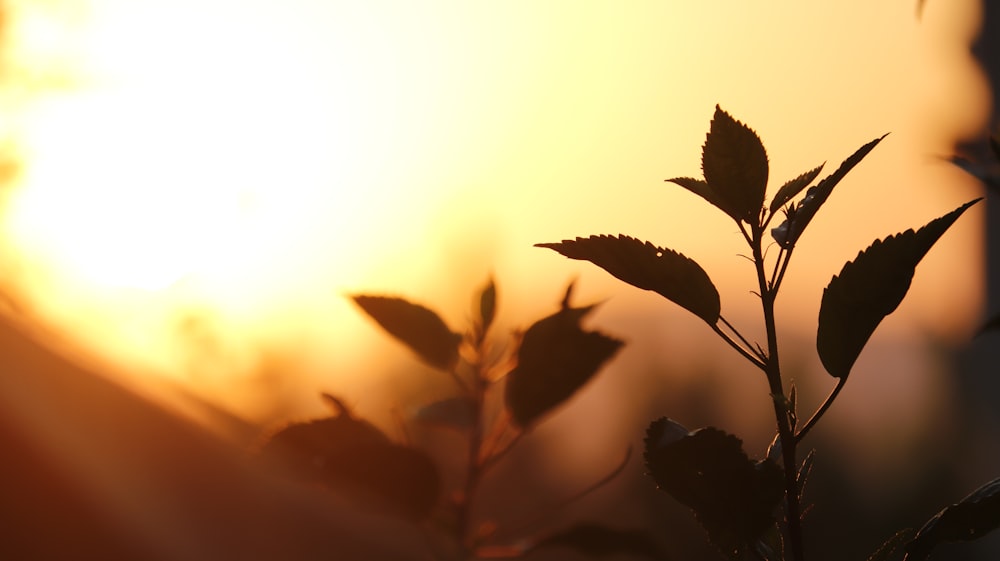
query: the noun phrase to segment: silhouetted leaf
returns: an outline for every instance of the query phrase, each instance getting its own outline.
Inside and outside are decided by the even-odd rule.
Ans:
[[[834,276],[824,291],[819,316],[817,347],[820,359],[830,375],[836,378],[846,377],[872,334],[882,320],[896,309],[909,289],[916,266],[933,245],[964,211],[978,200],[978,198],[931,222],[916,232],[910,230],[875,242],[850,262],[846,263],[839,274]]]
[[[725,203],[717,192],[713,190],[706,181],[689,177],[676,177],[664,180],[667,182],[671,182],[681,186],[693,193],[701,197],[716,207],[730,214]]]
[[[945,508],[932,518],[918,531],[916,536],[906,545],[904,561],[922,561],[928,558],[933,548],[943,542],[966,541],[977,539],[1000,527],[1000,477],[982,486],[958,503]]]
[[[584,308],[563,307],[560,311],[535,323],[525,332],[517,353],[517,366],[508,374],[505,395],[506,404],[515,422],[522,427],[526,427],[548,412],[568,399],[597,373],[603,364],[617,353],[623,342],[596,332],[583,330],[580,325],[582,318],[592,310],[593,306]]]
[[[773,198],[769,208],[771,212],[776,211],[797,195],[814,180],[818,176],[825,164],[821,165],[785,183],[778,191]]]
[[[717,105],[702,152],[702,166],[704,177],[710,189],[718,199],[716,205],[736,220],[756,224],[763,206],[768,176],[768,158],[760,139],[754,131],[725,112]]]
[[[414,417],[419,422],[464,430],[471,428],[477,419],[477,410],[473,401],[466,397],[454,397],[432,403],[420,408]]]
[[[305,481],[323,485],[399,515],[414,519],[424,518],[436,504],[441,491],[441,480],[437,468],[428,456],[421,451],[392,443],[385,435],[371,424],[343,412],[338,416],[299,423],[293,423],[275,433],[261,449],[262,456],[277,462]]]
[[[905,529],[899,531],[887,540],[869,557],[867,561],[888,561],[893,555],[899,549],[912,537],[913,533],[912,529]]]
[[[622,554],[644,557],[657,560],[666,559],[666,554],[647,532],[636,530],[626,530],[611,528],[601,524],[591,523],[580,523],[569,528],[546,536],[538,540],[527,549],[525,553],[533,552],[543,548],[558,547],[568,547],[591,557],[603,557]]]
[[[677,439],[677,424],[664,417],[650,424],[645,439],[645,458],[649,473],[660,488],[691,509],[708,533],[711,540],[722,552],[735,560],[749,547],[753,547],[775,523],[775,510],[783,498],[783,477],[781,469],[769,461],[755,463],[747,457],[738,438],[711,427],[698,430]]]
[[[553,243],[536,244],[536,246],[552,249],[569,258],[590,261],[624,282],[639,288],[655,292],[688,310],[713,326],[718,320],[721,306],[718,291],[705,271],[694,261],[677,252],[626,236],[615,237],[602,235]]]
[[[861,147],[843,162],[836,171],[822,180],[815,186],[809,189],[803,199],[797,204],[790,205],[787,211],[788,216],[783,223],[771,230],[772,236],[783,248],[788,249],[794,246],[819,209],[827,200],[833,190],[843,178],[849,172],[887,135],[883,135]]]
[[[408,346],[430,365],[439,369],[448,370],[453,367],[457,359],[461,335],[452,332],[440,317],[434,312],[422,306],[410,303],[402,298],[362,295],[355,295],[352,299],[386,331]]]

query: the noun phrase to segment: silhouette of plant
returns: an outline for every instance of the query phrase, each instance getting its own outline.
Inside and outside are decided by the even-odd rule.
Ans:
[[[775,302],[798,241],[840,181],[886,137],[879,137],[861,147],[828,176],[809,187],[821,175],[822,164],[783,184],[767,202],[769,163],[763,144],[755,132],[717,106],[702,151],[703,179],[680,177],[668,179],[704,199],[733,219],[748,246],[756,275],[766,342],[752,343],[722,315],[719,293],[706,271],[693,260],[673,250],[625,236],[597,236],[537,244],[569,258],[591,262],[626,283],[659,294],[702,319],[727,344],[766,376],[778,432],[763,459],[751,461],[738,438],[712,426],[692,431],[667,417],[654,421],[647,429],[644,455],[648,471],[658,487],[691,509],[715,546],[730,559],[805,560],[802,532],[802,490],[812,466],[811,452],[800,463],[798,447],[839,395],[856,361],[881,321],[898,307],[908,291],[918,263],[942,235],[978,198],[918,228],[877,240],[844,265],[823,291],[818,321],[816,348],[824,368],[837,382],[828,397],[807,420],[801,423],[794,384],[786,389],[779,358]],[[1000,480],[988,483],[957,504],[943,510],[915,534],[906,530],[889,539],[869,560],[887,560],[902,548],[908,561],[924,560],[939,542],[976,538],[1000,526]],[[777,247],[776,256],[764,253],[773,240]],[[779,213],[785,217],[772,227]]]
[[[300,479],[317,483],[423,525],[428,534],[433,557],[439,559],[510,558],[550,547],[568,547],[598,555],[629,553],[655,559],[664,558],[656,543],[641,530],[620,529],[586,521],[560,530],[532,527],[512,539],[498,540],[501,529],[494,521],[475,519],[477,491],[483,481],[521,439],[583,387],[623,347],[623,341],[582,327],[581,322],[596,306],[573,307],[570,303],[573,287],[570,283],[559,309],[501,345],[492,331],[497,307],[497,288],[491,280],[479,293],[470,327],[463,333],[455,332],[432,310],[398,297],[355,295],[352,300],[384,330],[412,350],[421,361],[452,379],[455,393],[420,408],[409,422],[419,428],[432,427],[456,430],[465,436],[464,477],[451,491],[431,456],[418,448],[393,441],[373,425],[355,417],[339,399],[323,394],[336,413],[333,417],[291,424],[274,433],[262,448],[261,455],[278,460]],[[558,509],[608,482],[623,469],[631,454],[626,454],[621,464],[596,483],[558,505]]]

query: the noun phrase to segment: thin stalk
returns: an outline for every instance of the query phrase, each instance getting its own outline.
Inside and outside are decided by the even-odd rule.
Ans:
[[[784,258],[780,263],[780,270],[776,269],[778,271],[776,277],[772,279],[771,285],[774,291],[777,291],[782,282],[794,249],[794,247],[779,253],[779,261],[783,253]],[[778,264],[776,263],[776,268]]]
[[[846,376],[838,379],[837,384],[820,407],[816,411],[799,431],[795,437],[796,442],[800,442],[825,413],[837,397],[846,382]]]
[[[482,477],[482,464],[480,460],[481,449],[483,445],[485,429],[485,395],[487,384],[485,378],[480,349],[476,349],[477,354],[474,366],[474,377],[470,394],[473,400],[476,419],[471,430],[468,447],[466,479],[462,497],[457,509],[457,516],[458,526],[456,534],[460,541],[461,559],[473,559],[475,548],[469,537],[472,524],[472,501]]]
[[[761,299],[767,337],[768,358],[765,362],[765,370],[774,408],[779,437],[781,441],[785,483],[786,512],[787,528],[792,561],[805,561],[802,535],[797,475],[796,446],[797,442],[792,428],[786,399],[784,394],[780,368],[774,307],[777,292],[768,283],[762,251],[763,228],[754,226],[751,247],[753,253]]]
[[[712,327],[713,331],[723,339],[729,345],[756,366],[762,370],[765,370],[766,366],[764,361],[751,351],[744,348],[726,333],[719,328],[718,324],[713,324]]]
[[[735,327],[722,316],[720,314],[719,320],[723,322],[729,330],[733,332],[746,348],[751,350],[755,355],[763,361],[767,358],[762,352],[753,352],[753,346]]]

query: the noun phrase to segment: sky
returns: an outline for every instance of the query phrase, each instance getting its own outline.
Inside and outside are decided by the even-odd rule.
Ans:
[[[707,270],[723,293],[723,313],[756,334],[752,270],[730,219],[664,178],[700,175],[700,150],[716,104],[755,129],[769,152],[771,188],[825,161],[827,173],[862,144],[889,132],[887,139],[842,183],[799,246],[779,308],[787,333],[810,342],[822,286],[872,240],[925,223],[982,194],[979,185],[944,160],[960,141],[982,137],[989,125],[989,86],[968,50],[977,30],[980,6],[972,0],[926,2],[920,17],[910,0],[816,2],[640,1],[619,5],[562,1],[536,2],[245,0],[10,0],[0,123],[12,170],[1,206],[3,290],[15,303],[9,311],[60,349],[140,388],[175,387],[254,420],[305,409],[320,388],[343,388],[360,407],[372,407],[388,372],[410,360],[348,303],[349,293],[400,294],[437,309],[456,330],[464,324],[473,292],[492,274],[501,289],[501,325],[520,328],[554,309],[568,281],[576,278],[580,300],[605,301],[594,323],[630,335],[638,349],[655,349],[654,336],[671,336],[673,350],[710,337],[697,320],[648,294],[626,287],[598,269],[531,246],[591,234],[628,234],[690,255]],[[947,234],[920,266],[908,300],[877,334],[901,357],[928,335],[958,342],[973,332],[983,304],[982,209],[974,208]]]

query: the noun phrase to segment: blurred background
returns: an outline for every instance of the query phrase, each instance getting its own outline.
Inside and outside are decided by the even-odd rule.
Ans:
[[[555,310],[568,282],[575,279],[577,303],[604,301],[588,325],[629,342],[613,363],[523,445],[486,495],[519,497],[497,507],[497,517],[516,516],[540,496],[561,497],[603,475],[654,418],[667,415],[691,427],[715,425],[741,436],[750,455],[761,456],[774,433],[766,382],[691,315],[654,295],[625,286],[595,267],[531,246],[591,234],[626,234],[683,252],[705,267],[722,293],[723,314],[753,340],[763,337],[746,249],[728,217],[664,178],[700,175],[700,151],[716,104],[755,129],[769,152],[772,188],[825,161],[827,174],[864,142],[891,133],[842,183],[798,246],[779,304],[782,356],[805,413],[816,407],[834,385],[814,354],[815,325],[822,289],[842,265],[877,238],[920,225],[988,192],[982,182],[948,161],[954,153],[985,160],[985,140],[994,125],[997,9],[981,1],[702,2],[648,1],[613,6],[559,1],[506,3],[264,0],[6,0],[0,3],[0,272],[3,320],[2,420],[18,465],[9,466],[7,489],[57,489],[7,502],[5,516],[32,531],[104,518],[93,548],[129,535],[121,557],[204,558],[225,558],[256,524],[276,525],[283,509],[312,513],[288,533],[301,541],[337,515],[271,480],[246,482],[267,497],[243,509],[220,497],[218,511],[267,512],[202,535],[192,505],[205,496],[160,462],[222,470],[278,423],[325,415],[318,392],[336,393],[359,414],[390,430],[393,413],[432,400],[441,382],[351,305],[348,294],[397,294],[436,309],[455,330],[465,327],[475,291],[492,275],[500,290],[498,336],[523,327]],[[965,214],[921,263],[906,301],[878,329],[835,406],[807,443],[818,450],[807,533],[816,559],[861,559],[899,527],[918,526],[940,508],[1000,474],[997,333],[975,336],[990,311],[997,314],[997,208],[995,193]],[[676,559],[713,558],[689,512],[652,488],[635,456],[623,476],[553,522],[600,514],[652,528]],[[997,537],[942,553],[948,559],[994,559]],[[20,510],[25,502],[39,505],[36,519]],[[240,558],[266,554],[243,543]],[[330,537],[300,557],[339,543]]]

